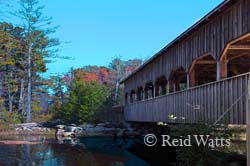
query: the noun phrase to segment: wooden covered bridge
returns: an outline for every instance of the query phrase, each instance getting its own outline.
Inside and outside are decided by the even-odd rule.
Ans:
[[[193,123],[202,122],[206,123],[235,124],[247,124],[247,137],[248,165],[250,165],[250,71],[250,0],[226,0],[213,10],[152,57],[127,77],[122,80],[124,84],[124,110],[125,120],[133,122],[161,122],[184,123]]]
[[[184,123],[193,123],[202,122],[206,123],[235,124],[247,124],[247,165],[250,165],[250,71],[250,0],[226,0],[213,10],[152,57],[122,81],[124,84],[124,110],[125,120],[133,122],[161,122]]]
[[[249,98],[248,87],[250,83],[250,76],[249,72],[250,66],[250,0],[226,0],[165,47],[157,53],[122,81],[125,87],[124,100],[124,112],[126,121],[143,122],[165,122],[188,123],[204,122],[209,123],[244,124],[250,115],[247,117]]]

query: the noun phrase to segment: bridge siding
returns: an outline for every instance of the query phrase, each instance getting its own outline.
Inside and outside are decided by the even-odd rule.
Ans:
[[[196,87],[186,90],[179,92],[174,93],[135,103],[129,104],[124,107],[125,116],[125,120],[129,121],[146,122],[162,122],[185,123],[195,123],[199,122],[214,123],[223,113],[225,111],[231,107],[240,96],[242,96],[236,104],[232,106],[230,110],[220,122],[226,124],[246,124],[246,109],[247,99],[246,97],[247,87],[250,82],[249,81],[250,74],[249,73],[219,81]],[[173,115],[178,118],[174,121],[170,120],[167,115]]]
[[[202,55],[207,53],[211,53],[213,57],[218,61],[227,43],[238,37],[250,32],[250,0],[231,0],[231,3],[235,3],[233,5],[224,10],[215,17],[211,18],[208,22],[194,30],[179,42],[175,44],[170,47],[163,53],[162,53],[152,61],[125,81],[125,92],[129,92],[133,89],[143,86],[149,81],[155,81],[159,76],[164,75],[169,78],[171,71],[177,68],[182,66],[187,72],[191,65],[193,60]]]

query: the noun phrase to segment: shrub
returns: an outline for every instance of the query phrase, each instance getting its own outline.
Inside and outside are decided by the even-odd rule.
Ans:
[[[208,145],[204,146],[197,146],[195,139],[191,139],[191,142],[192,146],[182,146],[178,147],[177,152],[176,150],[178,164],[186,166],[206,166],[217,165],[221,162],[221,158],[223,158],[223,153],[220,152],[228,150],[224,147],[216,147],[212,148]],[[231,132],[227,127],[223,126],[215,126],[203,124],[190,125],[184,124],[181,124],[177,125],[170,125],[170,132],[171,138],[179,138],[182,136],[183,139],[188,138],[188,135],[210,135],[210,138],[222,138],[226,139],[230,138],[232,134]]]

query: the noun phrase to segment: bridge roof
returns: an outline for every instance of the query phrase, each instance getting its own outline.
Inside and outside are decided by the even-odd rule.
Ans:
[[[175,44],[176,44],[182,40],[190,34],[195,31],[195,30],[211,20],[212,18],[217,16],[220,13],[224,11],[234,4],[234,2],[237,2],[237,0],[224,0],[224,1],[206,15],[203,17],[189,28],[177,37],[171,42],[158,52],[155,54],[130,74],[119,82],[122,83],[123,83],[131,77],[136,73],[141,70],[147,65],[159,56],[163,54],[165,52],[172,46]]]

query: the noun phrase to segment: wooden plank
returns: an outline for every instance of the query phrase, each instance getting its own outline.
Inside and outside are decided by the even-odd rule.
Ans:
[[[204,88],[201,88],[202,94],[201,92],[202,104],[202,111],[201,109],[202,113],[202,119],[200,119],[204,122],[205,122],[205,118],[207,110],[206,112],[205,102],[206,100],[205,96],[204,98],[205,94]]]
[[[250,46],[248,45],[232,45],[227,49],[232,50],[250,50]]]
[[[218,96],[216,89],[216,87],[219,85],[215,84],[210,85],[212,86],[212,91],[213,95],[212,93],[212,100],[213,98],[212,103],[213,103],[212,106],[213,104],[212,110],[213,108],[213,121],[212,119],[213,123],[217,118],[217,107],[216,109],[217,105],[217,94]]]
[[[209,99],[208,93],[208,89],[206,86],[204,89],[205,95],[204,93],[205,101],[205,112],[206,110],[205,114],[205,118],[204,122],[209,123],[210,114],[209,110],[209,106],[208,97]]]
[[[201,110],[202,112],[201,107],[201,100],[202,100],[201,96],[201,92],[200,88],[198,89],[197,90],[197,104],[199,107],[199,108],[197,112],[197,118],[196,122],[201,122]]]
[[[221,104],[222,108],[221,106],[221,112],[220,116],[224,113],[225,107],[225,97],[226,99],[225,92],[225,83],[223,80],[222,85],[221,89],[222,91],[221,97],[222,95],[222,102]],[[221,122],[224,123],[225,123],[225,118],[223,118]]]
[[[214,109],[213,113],[214,111],[214,116],[213,121],[217,120],[218,118],[218,114],[217,116],[218,111],[217,107],[218,103],[218,99],[219,93],[218,95],[217,87],[220,85],[218,84],[214,84],[213,86],[214,100]]]
[[[237,107],[238,103],[239,103],[240,95],[238,97],[238,87],[237,89],[238,85],[238,78],[234,80],[231,81],[233,81],[233,85],[235,85],[235,88],[232,90],[233,94],[233,102],[236,102],[235,104],[234,105],[232,109],[233,119],[233,123],[235,124],[239,124],[238,122],[239,116],[238,118]],[[237,103],[236,101],[238,101]]]
[[[196,106],[195,113],[195,122],[196,124],[199,120],[199,114],[200,110],[199,107],[200,109],[199,95],[199,88],[198,88],[196,89],[195,90],[195,95],[194,93],[195,97],[195,108]]]
[[[212,108],[211,97],[210,85],[208,85],[207,88],[207,94],[208,108],[209,116],[208,117],[208,121],[206,122],[211,123],[212,121],[212,116],[213,118],[212,110],[211,106]]]
[[[238,112],[239,122],[239,124],[244,124],[243,119],[244,114],[243,113],[243,103],[244,105],[243,100],[244,100],[244,96],[243,96],[240,101],[239,104],[238,110],[239,108]],[[244,93],[243,87],[242,83],[243,85],[242,77],[240,77],[239,80],[238,93],[239,91],[240,95],[243,93]]]
[[[221,110],[221,96],[222,98],[221,93],[221,83],[218,83],[217,87],[216,85],[216,92],[219,94],[216,95],[217,97],[216,101],[217,99],[217,104],[216,108],[217,112],[216,113],[216,118],[217,116],[216,120],[219,118]]]
[[[229,102],[230,98],[229,94],[230,92],[228,81],[225,81],[225,88],[224,86],[225,90],[224,88],[225,94],[225,110],[224,108],[223,112],[227,111],[228,108],[230,104],[230,100]],[[229,118],[229,114],[227,114],[223,117],[225,117],[225,124],[229,124],[230,119]]]
[[[249,166],[250,164],[250,122],[249,118],[250,114],[248,113],[247,117],[248,115],[247,129],[247,165]],[[249,113],[249,110],[248,111]]]
[[[246,130],[247,140],[247,165],[249,166],[250,164],[250,77],[248,76],[249,77],[248,80],[248,85],[247,83],[248,89],[247,97],[246,112],[246,122],[247,130],[246,128],[247,132]]]
[[[229,88],[228,86],[229,94],[229,101],[227,109],[230,109],[228,114],[229,116],[229,124],[233,124],[233,111],[231,107],[231,106],[234,102],[233,97],[233,91],[232,80],[229,80]]]

